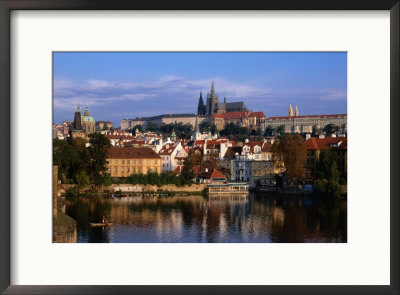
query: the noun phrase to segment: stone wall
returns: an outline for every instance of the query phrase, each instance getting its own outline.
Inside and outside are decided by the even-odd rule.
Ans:
[[[53,218],[53,243],[76,243],[77,241],[77,223],[74,219],[67,215],[59,211],[57,215],[57,218]]]
[[[114,184],[109,187],[104,189],[116,191],[122,190],[120,191],[125,192],[139,192],[144,191],[148,192],[152,191],[157,192],[158,190],[176,192],[174,191],[185,192],[191,192],[202,191],[206,186],[206,184],[194,184],[190,186],[186,186],[178,187],[174,184],[166,185],[159,187],[155,185],[140,185],[120,184]]]

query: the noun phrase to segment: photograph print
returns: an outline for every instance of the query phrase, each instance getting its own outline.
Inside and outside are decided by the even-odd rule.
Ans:
[[[53,114],[52,131],[53,185],[52,189],[53,243],[347,243],[347,52],[53,52]]]

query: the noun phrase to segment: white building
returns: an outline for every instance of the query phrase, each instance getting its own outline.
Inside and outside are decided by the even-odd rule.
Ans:
[[[176,157],[183,149],[181,142],[171,143],[173,142],[166,142],[162,147],[158,154],[161,156],[162,160],[162,172],[167,171],[172,171],[177,167],[178,163],[178,159],[176,159]]]

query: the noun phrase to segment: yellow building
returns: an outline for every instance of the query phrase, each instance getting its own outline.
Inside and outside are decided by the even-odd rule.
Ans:
[[[257,184],[264,185],[273,185],[274,183],[274,175],[278,173],[279,173],[279,171],[276,167],[275,162],[271,160],[265,161],[266,160],[262,160],[260,161],[254,161],[250,162],[251,164],[251,175],[250,186],[253,187],[257,185]]]
[[[134,147],[113,147],[108,150],[108,171],[112,177],[126,177],[132,174],[136,174],[140,173],[145,174],[149,172],[154,172],[161,173],[161,169],[162,161],[161,157],[150,148],[146,147],[142,147],[138,148]]]

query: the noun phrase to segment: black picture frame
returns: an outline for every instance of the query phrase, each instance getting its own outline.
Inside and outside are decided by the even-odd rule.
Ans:
[[[268,0],[264,1],[256,0],[225,0],[221,1],[205,0],[186,1],[182,0],[140,0],[136,1],[116,0],[0,0],[0,143],[0,219],[0,290],[5,294],[314,294],[399,294],[399,191],[399,150],[400,126],[399,122],[400,110],[399,86],[400,82],[399,70],[400,8],[399,0]],[[390,181],[390,219],[390,232],[391,236],[390,247],[390,286],[326,286],[317,285],[299,286],[222,286],[105,286],[23,286],[10,284],[10,220],[10,205],[11,191],[10,160],[11,156],[9,143],[11,138],[10,129],[10,102],[10,11],[15,10],[121,10],[123,9],[144,10],[142,9],[183,10],[213,9],[218,10],[390,10],[390,102],[391,106],[390,115],[390,128],[391,132],[390,145],[391,156]]]

